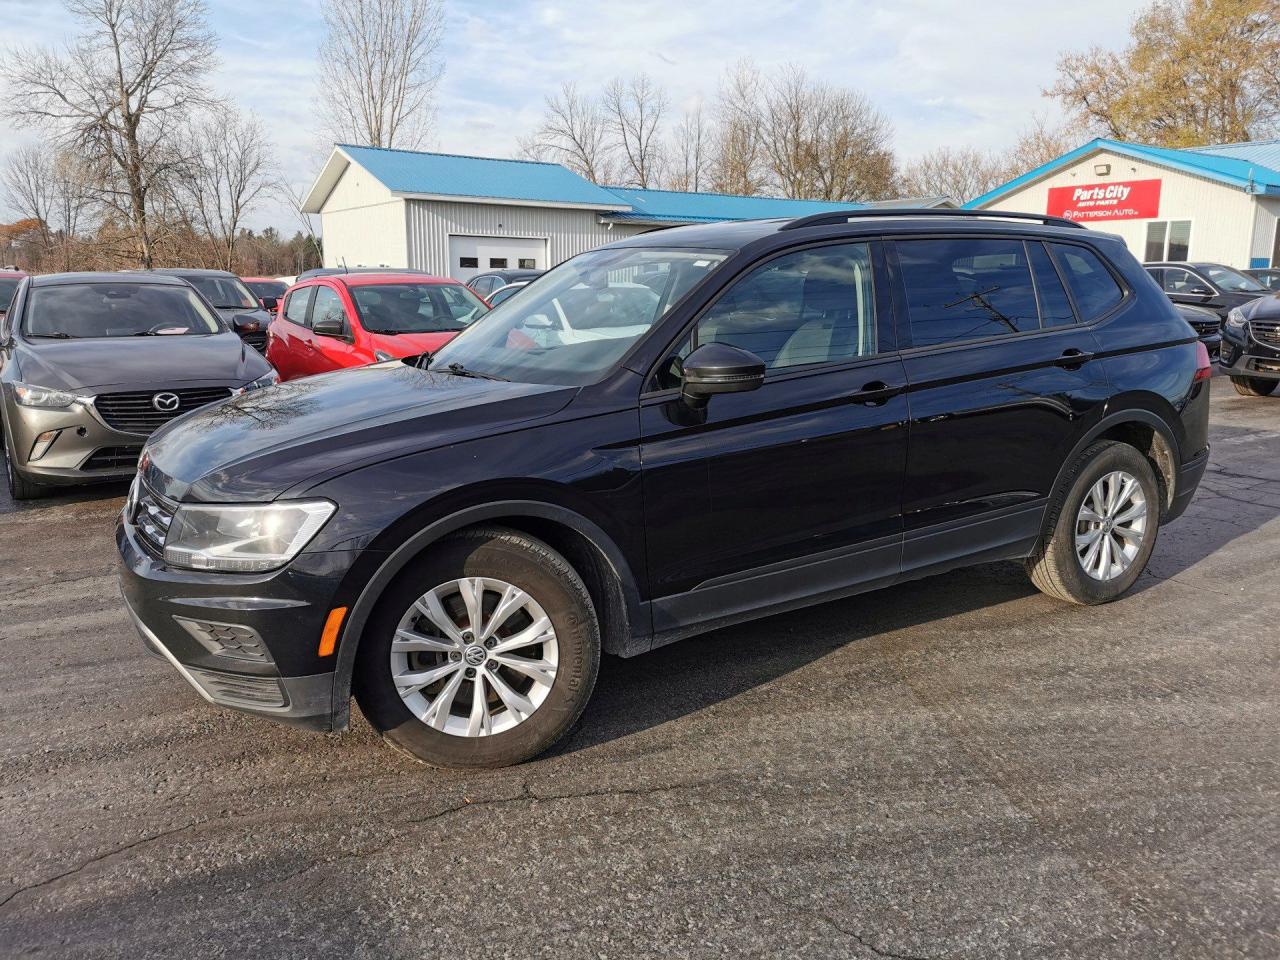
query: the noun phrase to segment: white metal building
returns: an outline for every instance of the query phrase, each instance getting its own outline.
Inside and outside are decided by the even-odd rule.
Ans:
[[[593,184],[558,164],[337,145],[304,200],[303,210],[320,215],[325,265],[407,267],[463,280],[492,269],[547,269],[572,256],[620,238],[662,226],[771,217],[791,217],[855,207],[859,204],[603,187]]]
[[[1132,253],[1142,261],[1185,260],[1217,262],[1240,268],[1280,266],[1280,140],[1179,149],[1159,148],[1098,138],[965,204],[969,208],[1028,212],[1064,216],[1123,237]]]

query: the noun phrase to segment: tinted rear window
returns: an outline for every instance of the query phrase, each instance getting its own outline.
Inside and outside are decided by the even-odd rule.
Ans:
[[[1028,247],[1039,300],[1042,325],[1048,327],[1074,324],[1075,318],[1071,304],[1060,277],[1043,245],[1039,243],[1029,243]]]
[[[40,286],[32,290],[25,309],[24,331],[27,336],[81,338],[153,335],[208,334],[221,332],[224,328],[191,288],[186,286],[113,282]]]
[[[1025,246],[1021,240],[983,239],[898,240],[897,254],[906,291],[913,346],[928,346],[1038,329],[1040,325],[1035,294]]]
[[[1086,322],[1099,318],[1120,303],[1124,295],[1123,290],[1098,256],[1087,248],[1064,244],[1052,244],[1054,255],[1072,293],[1081,320]]]

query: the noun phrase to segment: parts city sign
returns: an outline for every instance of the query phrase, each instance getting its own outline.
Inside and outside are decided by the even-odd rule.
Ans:
[[[1132,219],[1145,219],[1158,217],[1161,186],[1159,179],[1055,187],[1048,189],[1047,214],[1077,221]]]

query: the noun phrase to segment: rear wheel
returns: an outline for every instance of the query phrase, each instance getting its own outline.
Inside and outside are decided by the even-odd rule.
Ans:
[[[1157,538],[1160,510],[1160,491],[1151,465],[1139,451],[1124,443],[1105,441],[1090,446],[1077,460],[1050,504],[1046,531],[1035,553],[1025,563],[1033,584],[1044,593],[1076,604],[1099,604],[1114,600],[1131,588],[1147,564]]]
[[[1244,396],[1259,397],[1270,396],[1275,390],[1280,381],[1265,378],[1236,376],[1231,376],[1231,381],[1237,393]]]
[[[46,496],[49,492],[48,487],[30,481],[20,475],[9,454],[9,438],[5,433],[0,439],[4,440],[0,457],[3,457],[7,484],[10,495],[14,501],[37,499]]]
[[[551,747],[579,717],[593,689],[600,655],[600,641],[595,613],[587,590],[573,568],[548,545],[519,532],[498,528],[480,528],[456,534],[432,546],[424,557],[405,571],[387,592],[366,629],[358,657],[355,690],[362,711],[392,745],[431,765],[457,767],[495,767],[521,762]]]

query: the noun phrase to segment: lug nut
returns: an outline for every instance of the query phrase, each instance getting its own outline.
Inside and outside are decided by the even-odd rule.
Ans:
[[[495,671],[499,668],[499,663],[495,660],[489,660],[486,664],[487,669],[491,671]]]
[[[465,671],[465,676],[468,678],[474,678],[476,674],[475,668],[467,667]]]
[[[451,651],[449,654],[449,659],[456,662],[460,660],[462,656],[461,652],[455,651]]]
[[[462,634],[462,638],[465,642],[469,643],[473,641],[473,635],[471,631],[464,631]]]
[[[492,637],[484,641],[485,648],[490,648],[494,647],[496,643],[496,639]]]

